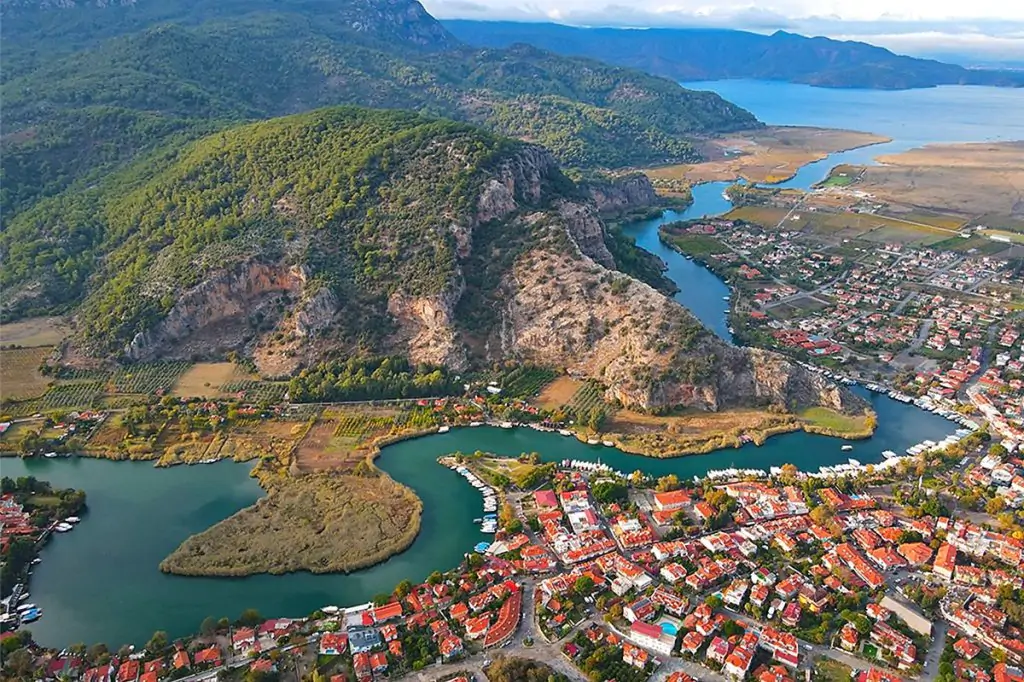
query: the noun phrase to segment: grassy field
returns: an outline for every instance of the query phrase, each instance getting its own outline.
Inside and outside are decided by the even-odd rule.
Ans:
[[[861,434],[867,427],[864,415],[845,415],[823,407],[813,407],[805,410],[799,415],[802,420],[812,426],[832,432],[839,435],[846,434]]]
[[[176,381],[171,390],[172,395],[183,397],[205,397],[209,398],[226,397],[232,394],[223,390],[223,386],[232,382],[259,379],[229,361],[217,363],[197,363],[188,368]]]
[[[783,229],[811,232],[838,242],[842,239],[860,239],[877,243],[892,242],[927,245],[957,236],[952,230],[935,225],[919,224],[894,216],[851,212],[795,211],[782,225]],[[725,217],[731,219],[741,219],[768,228],[775,228],[787,215],[789,209],[758,206],[744,206],[731,210]],[[935,218],[936,222],[948,219]]]
[[[762,440],[767,434],[795,430],[799,428],[792,417],[754,409],[743,409],[712,413],[697,411],[683,414],[662,416],[645,414],[627,410],[618,410],[605,426],[605,430],[620,446],[629,451],[656,456],[668,456],[691,453],[705,452],[724,447],[738,447],[741,443],[740,437],[746,433],[756,440]]]
[[[52,379],[41,374],[39,368],[42,362],[52,351],[51,346],[0,350],[0,401],[17,400],[24,400],[41,396],[46,390]]]
[[[850,682],[852,672],[852,668],[838,661],[832,659],[821,657],[816,662],[812,674],[812,679],[815,682]]]
[[[161,571],[182,575],[241,576],[262,573],[279,574],[301,570],[317,573],[352,571],[379,563],[409,546],[419,531],[422,504],[413,492],[386,476],[360,477],[318,473],[285,478],[276,481],[265,498],[205,531],[189,538],[160,564]]]
[[[715,238],[706,235],[688,234],[675,234],[663,232],[665,239],[682,252],[695,257],[701,258],[716,254],[727,253],[730,249]]]
[[[1024,233],[1013,232],[1004,230],[987,229],[978,231],[988,237],[997,236],[1015,243],[1024,244]]]
[[[0,325],[0,346],[16,345],[21,347],[52,346],[56,345],[66,336],[67,328],[60,318],[54,317],[38,317]]]
[[[300,471],[329,471],[351,472],[374,451],[376,440],[434,428],[438,425],[432,413],[426,411],[368,407],[360,410],[327,408],[305,433],[295,450],[295,461]]]
[[[765,227],[773,228],[789,213],[788,209],[763,206],[742,206],[733,209],[727,213],[724,217],[731,220],[744,220],[751,223]]]

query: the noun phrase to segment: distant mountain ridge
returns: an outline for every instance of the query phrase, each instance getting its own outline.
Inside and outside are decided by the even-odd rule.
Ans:
[[[10,0],[2,4],[4,59],[1,96],[4,103],[1,208],[7,219],[75,183],[90,183],[137,157],[236,123],[342,104],[409,110],[468,122],[546,146],[560,162],[572,167],[619,167],[695,160],[699,155],[689,138],[760,125],[754,116],[711,93],[689,91],[668,80],[582,58],[568,58],[527,46],[504,50],[471,48],[462,44],[413,0],[141,0],[128,4],[90,0]]]
[[[962,84],[1013,87],[1024,86],[1024,74],[1018,71],[969,69],[953,64],[895,54],[887,49],[861,42],[836,40],[824,37],[807,37],[781,30],[769,35],[725,29],[648,28],[581,28],[549,23],[496,22],[467,20],[444,20],[443,24],[458,38],[470,44],[498,48],[520,43],[526,43],[565,55],[590,57],[680,81],[731,79],[779,80],[823,87],[887,89],[906,89],[951,84]]]

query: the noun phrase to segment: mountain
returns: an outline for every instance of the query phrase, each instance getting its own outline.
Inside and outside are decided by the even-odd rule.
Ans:
[[[857,404],[846,392],[775,354],[727,346],[670,298],[623,272],[608,247],[609,237],[591,197],[566,177],[545,148],[493,135],[472,126],[411,114],[340,106],[242,126],[211,134],[154,163],[140,163],[102,185],[65,198],[65,206],[91,216],[95,247],[73,266],[91,270],[63,359],[79,365],[113,356],[128,359],[223,357],[230,349],[253,359],[264,375],[284,375],[327,358],[357,354],[400,354],[417,363],[441,364],[460,371],[510,360],[559,368],[601,380],[622,403],[650,409],[681,405],[713,410],[742,405],[828,405],[839,409]],[[59,230],[68,213],[51,213],[42,229]]]
[[[1018,87],[1024,85],[1024,73],[1011,71],[968,69],[957,65],[899,55],[886,49],[861,42],[835,40],[823,37],[807,37],[783,31],[767,35],[728,29],[654,29],[578,28],[555,24],[446,20],[444,24],[456,37],[475,45],[498,48],[524,43],[566,55],[598,58],[609,63],[641,70],[678,81],[733,79],[779,80],[824,87],[849,88],[903,89],[952,84],[988,85]]]
[[[690,137],[759,125],[752,115],[712,94],[690,92],[667,80],[581,58],[567,58],[533,48],[481,49],[465,47],[413,0],[124,0],[13,0],[3,4],[4,65],[0,95],[4,101],[1,209],[6,217],[27,210],[42,198],[55,196],[71,185],[86,186],[135,159],[239,123],[339,104],[405,109],[481,124],[498,132],[546,145],[560,162],[574,166],[612,168],[698,158]]]

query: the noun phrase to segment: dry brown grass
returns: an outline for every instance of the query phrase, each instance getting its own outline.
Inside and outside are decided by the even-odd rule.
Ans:
[[[540,407],[547,410],[552,410],[565,406],[584,383],[568,376],[562,375],[543,388],[535,402]]]
[[[1024,141],[1015,142],[929,145],[898,154],[881,156],[878,160],[885,165],[868,167],[859,188],[883,200],[971,217],[987,213],[1024,218]]]
[[[37,397],[43,394],[52,380],[39,372],[39,366],[52,350],[51,346],[0,350],[0,400],[22,400]]]
[[[217,363],[197,363],[191,367],[180,377],[171,390],[172,395],[183,397],[195,397],[216,398],[230,396],[220,389],[225,383],[259,378],[239,368],[236,364],[227,362]]]
[[[176,574],[234,576],[268,573],[277,574],[306,569],[315,573],[351,571],[378,563],[409,546],[419,531],[422,504],[412,491],[385,476],[363,478],[319,473],[288,478],[276,482],[267,497],[203,532],[189,538],[160,564],[162,570]]]
[[[886,137],[854,131],[801,127],[771,127],[763,129],[742,132],[706,141],[701,148],[709,161],[694,165],[681,165],[650,169],[644,172],[654,181],[684,180],[694,183],[716,181],[730,181],[741,177],[751,182],[770,183],[783,181],[793,176],[802,165],[825,158],[829,153],[888,141]]]
[[[68,329],[59,317],[38,317],[0,325],[0,345],[16,345],[24,347],[45,346],[55,346],[66,336]]]

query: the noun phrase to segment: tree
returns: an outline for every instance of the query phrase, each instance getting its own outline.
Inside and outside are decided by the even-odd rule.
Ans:
[[[428,584],[433,585],[437,585],[441,583],[443,579],[443,574],[439,571],[434,571],[428,576],[427,580]]]
[[[259,611],[255,609],[250,608],[243,611],[239,618],[238,623],[243,626],[250,627],[260,624],[263,620],[263,618]]]
[[[395,593],[400,599],[405,597],[412,591],[413,587],[412,582],[408,579],[404,579],[396,585]]]
[[[34,668],[34,658],[30,651],[26,648],[22,647],[12,652],[9,656],[5,657],[4,667],[14,675],[14,679],[31,679]]]
[[[391,601],[391,595],[386,593],[379,593],[374,595],[372,599],[372,603],[376,606],[383,606]]]
[[[666,492],[679,489],[680,483],[678,476],[674,474],[669,474],[658,479],[656,489],[660,492]]]
[[[1002,497],[994,497],[986,502],[985,509],[986,513],[994,515],[999,514],[1004,508],[1005,503]]]
[[[578,577],[574,584],[574,590],[578,595],[583,596],[589,595],[594,590],[594,581],[588,574]]]
[[[200,626],[200,633],[204,636],[209,637],[216,633],[218,626],[217,620],[211,616],[207,616],[202,622]]]
[[[169,638],[167,632],[163,631],[156,631],[152,636],[145,646],[146,652],[157,654],[165,650],[169,644]]]
[[[591,492],[595,500],[603,503],[607,503],[625,500],[628,492],[626,486],[618,482],[605,480],[597,483],[592,487]]]

